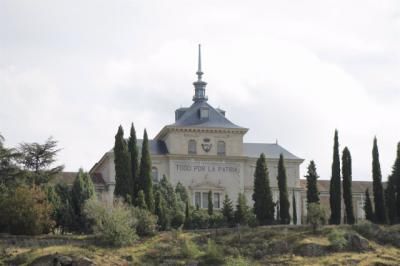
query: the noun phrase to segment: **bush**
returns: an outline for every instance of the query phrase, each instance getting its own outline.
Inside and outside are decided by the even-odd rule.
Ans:
[[[50,232],[55,225],[54,221],[50,218],[53,212],[51,204],[47,200],[45,193],[38,187],[27,188],[29,187],[20,186],[15,189],[15,191],[10,192],[3,198],[2,209],[2,218],[7,226],[8,231],[12,234],[17,234],[36,235]]]
[[[332,248],[337,251],[343,250],[346,246],[347,245],[347,241],[345,237],[345,232],[342,230],[336,229],[332,229],[330,233],[328,235],[328,239],[330,242]]]
[[[171,222],[171,227],[175,229],[176,229],[183,225],[185,221],[185,215],[182,211],[176,210],[176,211],[173,215]]]
[[[377,235],[382,233],[382,231],[378,225],[374,224],[369,221],[363,221],[361,222],[352,226],[354,230],[363,236],[369,239],[371,238],[375,238]]]
[[[135,228],[137,221],[132,214],[130,208],[121,201],[117,200],[112,206],[108,206],[94,199],[90,199],[85,204],[84,211],[89,219],[91,219],[94,223],[93,229],[95,234],[97,234],[104,243],[114,246],[122,246],[131,244],[138,238],[135,232]]]
[[[193,210],[192,216],[191,225],[193,229],[205,229],[209,228],[209,216],[206,210],[195,210],[194,212]]]
[[[193,259],[197,257],[200,253],[200,251],[197,245],[193,241],[189,239],[185,239],[182,243],[182,255],[186,258]]]
[[[228,257],[226,260],[226,264],[224,265],[231,266],[248,266],[253,265],[249,260],[244,257],[240,256],[236,257]]]
[[[221,227],[225,225],[225,221],[224,217],[221,212],[214,211],[214,212],[209,218],[209,226],[212,228],[217,228]]]
[[[310,225],[311,224],[314,234],[315,233],[320,225],[325,224],[326,220],[326,217],[324,208],[318,203],[310,203],[309,205],[308,203],[307,217],[307,221]]]
[[[135,217],[137,221],[136,226],[136,233],[140,236],[152,236],[156,234],[157,230],[157,216],[152,214],[152,213],[147,210],[139,208],[133,208],[132,211],[133,216]]]
[[[214,241],[210,239],[208,239],[206,253],[204,257],[205,258],[205,262],[208,264],[214,265],[215,264],[220,264],[222,263],[224,258],[223,253],[222,251]]]

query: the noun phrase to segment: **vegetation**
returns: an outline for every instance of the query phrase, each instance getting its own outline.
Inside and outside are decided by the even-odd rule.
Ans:
[[[222,213],[227,224],[227,225],[232,226],[234,225],[234,213],[233,204],[228,195],[229,194],[225,194],[225,198],[223,202]]]
[[[375,221],[378,223],[382,224],[386,222],[385,205],[383,191],[382,180],[381,169],[379,159],[379,154],[376,136],[374,139],[372,155],[373,157],[372,165],[373,187],[374,202],[375,212]]]
[[[306,177],[307,181],[307,203],[319,203],[319,194],[317,186],[317,180],[319,177],[317,173],[315,164],[313,160],[311,160],[309,164]]]
[[[345,222],[349,224],[353,224],[355,223],[355,219],[353,211],[352,196],[353,196],[352,191],[352,165],[351,156],[350,152],[346,146],[343,151],[342,160],[342,165],[343,187],[343,196],[345,207]]]
[[[339,131],[335,130],[334,143],[333,154],[332,173],[330,185],[330,203],[331,215],[329,221],[330,224],[340,224],[341,220],[341,187],[340,166],[339,149],[338,132]]]
[[[254,212],[258,220],[261,225],[270,224],[274,221],[274,203],[272,198],[272,194],[269,182],[269,175],[266,163],[266,159],[264,154],[262,153],[257,161],[254,176],[254,190],[253,194],[254,208]],[[239,195],[238,206],[243,206],[245,199],[243,194],[241,197]],[[238,207],[238,215],[240,216],[239,220],[243,222],[244,217]]]
[[[365,199],[364,208],[366,220],[371,221],[369,222],[373,222],[375,221],[375,217],[372,206],[371,200],[369,195],[369,191],[370,190],[366,189],[365,194]]]
[[[280,214],[279,212],[280,221],[278,221],[282,224],[289,224],[290,222],[290,213],[289,215],[290,208],[289,197],[288,199],[287,180],[286,169],[285,167],[283,154],[280,154],[280,156],[278,164],[278,173],[277,180],[279,191],[279,208]]]
[[[241,193],[239,193],[238,196],[237,204],[235,214],[234,212],[235,219],[236,224],[247,225],[249,221],[250,212],[245,195]]]
[[[115,176],[115,186],[114,195],[117,197],[121,197],[127,202],[131,202],[132,188],[133,187],[132,180],[131,171],[130,156],[128,152],[127,144],[124,138],[124,132],[122,126],[119,126],[118,131],[115,137],[114,152]]]
[[[307,207],[307,221],[312,227],[314,233],[316,233],[318,229],[321,225],[325,224],[326,221],[324,220],[326,219],[325,212],[324,208],[318,203],[309,203]]]
[[[139,179],[139,190],[143,190],[147,207],[149,211],[154,212],[155,206],[153,191],[153,187],[151,171],[151,161],[149,149],[148,138],[147,132],[145,129],[144,134],[142,146],[140,166]]]
[[[137,143],[136,131],[133,123],[131,124],[130,135],[128,141],[128,150],[130,157],[130,163],[131,163],[130,167],[131,173],[130,177],[131,177],[131,192],[130,196],[134,204],[135,202],[136,197],[137,198],[139,190],[138,182],[139,168],[139,157]]]
[[[293,190],[292,197],[292,214],[293,224],[296,225],[297,225],[297,207],[295,195],[294,191]]]

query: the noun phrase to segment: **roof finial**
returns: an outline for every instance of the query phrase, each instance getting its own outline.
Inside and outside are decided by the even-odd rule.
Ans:
[[[199,44],[198,47],[198,69],[196,73],[198,77],[198,81],[201,81],[203,73],[201,69],[201,44]]]

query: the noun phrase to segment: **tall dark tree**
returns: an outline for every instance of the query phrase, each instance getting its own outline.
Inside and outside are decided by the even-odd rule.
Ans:
[[[151,160],[149,150],[148,137],[147,132],[148,131],[144,130],[144,134],[142,146],[141,159],[140,163],[139,182],[139,188],[144,191],[146,204],[151,212],[154,212],[154,203],[153,188],[151,170]]]
[[[185,222],[184,224],[185,228],[190,228],[191,226],[192,219],[191,214],[189,200],[188,198],[185,202]]]
[[[309,163],[308,169],[306,177],[305,175],[307,182],[307,204],[314,203],[319,203],[320,201],[319,196],[319,192],[317,186],[317,180],[319,177],[317,173],[316,166],[313,160]]]
[[[133,201],[137,198],[138,190],[139,186],[138,186],[139,164],[139,157],[138,153],[137,140],[135,128],[133,123],[131,124],[130,135],[128,141],[128,150],[130,155],[131,167],[131,197]]]
[[[138,197],[136,201],[137,201],[137,206],[142,209],[148,209],[148,207],[145,200],[145,195],[143,191],[144,190],[140,190],[138,193]]]
[[[124,138],[124,132],[121,124],[118,129],[117,133],[115,137],[114,152],[115,176],[115,184],[114,195],[118,197],[122,197],[126,202],[132,202],[133,199],[131,198],[132,192],[132,180],[131,173],[130,156],[128,150],[127,144]]]
[[[292,201],[292,206],[293,204],[292,208],[293,224],[296,225],[297,225],[297,217],[296,200],[294,191],[293,190]]]
[[[397,221],[397,213],[396,198],[397,198],[395,178],[394,178],[393,174],[388,177],[388,179],[387,186],[385,190],[385,201],[387,209],[387,216],[389,220],[388,222],[391,224],[395,224]]]
[[[393,177],[396,189],[396,212],[397,222],[399,222],[400,220],[400,141],[397,146],[397,154],[395,162],[392,169],[392,173],[391,176]]]
[[[34,184],[39,185],[47,183],[64,169],[64,165],[54,166],[53,165],[56,161],[56,157],[60,149],[57,149],[57,141],[50,137],[44,144],[34,143],[23,143],[19,145],[18,151],[20,155],[19,160],[24,167],[27,171],[26,174],[28,177],[30,182]]]
[[[208,193],[208,213],[210,216],[213,215],[213,201],[212,197],[212,193],[211,189]]]
[[[287,189],[287,180],[286,169],[285,167],[283,154],[280,154],[280,156],[278,164],[278,174],[277,179],[279,191],[279,197],[280,223],[285,224],[289,224],[290,222],[290,208],[289,197]]]
[[[372,165],[373,185],[374,204],[375,210],[375,216],[376,222],[382,224],[386,222],[385,207],[384,197],[383,193],[382,178],[381,169],[379,159],[379,154],[376,137],[374,138],[372,155],[373,157]]]
[[[254,177],[254,192],[252,197],[254,201],[254,212],[258,220],[261,225],[272,223],[274,219],[274,202],[273,202],[271,190],[269,182],[269,175],[266,163],[265,155],[262,153],[257,161],[256,166]]]
[[[223,202],[222,213],[224,217],[224,218],[228,224],[232,226],[234,223],[234,213],[233,204],[228,195],[226,194],[225,193],[225,198]]]
[[[157,191],[155,194],[155,214],[156,214],[158,218],[157,223],[162,230],[165,230],[167,227],[167,220],[165,210],[165,203],[160,191]],[[143,198],[143,204],[144,202],[144,196]]]
[[[188,193],[185,187],[179,182],[178,182],[175,188],[175,194],[180,197],[180,198],[183,202],[187,202],[189,199]]]
[[[74,227],[76,231],[88,231],[88,224],[85,216],[83,210],[85,202],[91,198],[95,196],[95,191],[94,186],[90,177],[88,173],[84,172],[83,169],[79,169],[79,171],[76,177],[72,186],[71,193],[71,199],[76,223]]]
[[[335,130],[334,143],[333,153],[332,174],[330,184],[330,203],[331,215],[329,221],[330,224],[340,224],[341,220],[341,183],[340,168],[339,145],[338,136],[338,132],[339,131]]]
[[[365,218],[366,219],[372,222],[376,221],[375,220],[375,216],[373,211],[372,204],[369,194],[369,190],[367,189],[366,188],[365,195],[365,200],[364,204]]]
[[[342,165],[343,187],[343,198],[345,206],[346,220],[348,224],[354,224],[355,220],[353,209],[352,196],[352,162],[351,155],[349,149],[345,147],[342,154]]]

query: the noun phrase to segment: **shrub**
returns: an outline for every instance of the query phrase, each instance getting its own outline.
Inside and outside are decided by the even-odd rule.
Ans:
[[[248,266],[253,265],[249,260],[244,257],[240,256],[236,256],[238,257],[228,257],[226,260],[226,264],[224,265],[231,266]]]
[[[311,224],[314,234],[315,233],[320,225],[325,224],[326,218],[325,211],[323,207],[318,203],[312,203],[308,204],[307,218],[307,222],[310,224]]]
[[[157,216],[152,214],[152,213],[147,210],[139,208],[132,208],[132,214],[136,219],[137,220],[136,227],[136,233],[140,236],[150,236],[154,235],[157,231]]]
[[[224,217],[221,212],[214,211],[212,215],[210,216],[209,221],[210,221],[209,223],[210,227],[214,228],[218,228],[223,226],[225,224],[225,220]]]
[[[330,242],[332,248],[337,251],[343,250],[346,246],[347,245],[347,241],[345,237],[345,232],[342,230],[336,229],[332,229],[330,233],[328,235],[328,239]]]
[[[186,258],[193,259],[197,257],[200,253],[200,251],[196,243],[189,239],[185,239],[182,243],[182,255]]]
[[[206,210],[195,210],[194,212],[193,210],[192,216],[191,225],[193,229],[205,229],[209,228],[209,216]]]
[[[212,265],[217,264],[221,264],[223,261],[224,256],[222,251],[214,241],[210,239],[208,239],[206,253],[204,258],[206,263]]]
[[[50,232],[55,224],[51,217],[53,212],[51,204],[47,200],[45,193],[40,188],[35,186],[31,188],[20,186],[15,189],[15,191],[9,193],[4,199],[2,206],[4,207],[2,211],[8,227],[9,232],[13,234],[17,234],[36,235]]]
[[[382,231],[378,225],[374,224],[369,221],[363,221],[361,222],[352,226],[354,230],[363,236],[370,239],[371,238],[373,238],[379,234],[383,232],[380,231]]]
[[[135,233],[135,228],[137,221],[132,214],[132,212],[129,207],[119,200],[115,201],[112,206],[108,206],[92,198],[85,203],[84,211],[89,219],[93,220],[94,224],[93,230],[95,234],[97,234],[104,243],[114,246],[122,246],[132,244],[137,239],[137,235]]]
[[[182,211],[176,210],[176,211],[173,215],[171,222],[171,227],[175,229],[176,229],[183,225],[185,221],[185,215]]]

